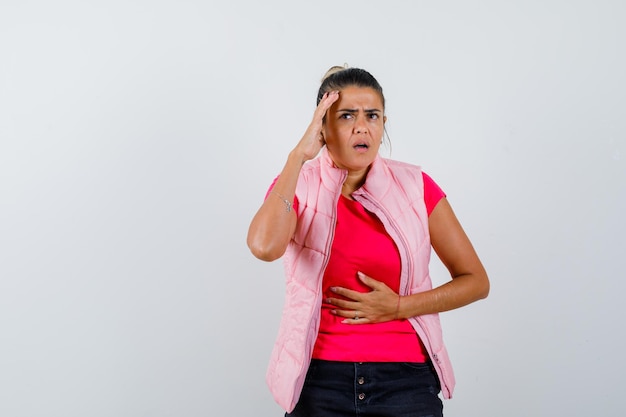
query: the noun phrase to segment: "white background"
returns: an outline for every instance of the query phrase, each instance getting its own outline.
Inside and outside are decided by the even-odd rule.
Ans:
[[[1,1],[0,12],[0,415],[8,417],[275,416],[283,414],[266,389],[264,375],[283,303],[283,272],[281,262],[264,263],[253,258],[245,244],[246,229],[266,190],[310,120],[320,79],[329,66],[346,63],[367,69],[376,76],[385,89],[391,149],[383,148],[382,155],[421,165],[443,187],[490,274],[492,289],[489,299],[443,316],[445,336],[458,379],[455,398],[445,403],[447,417],[496,417],[621,415],[624,411],[624,280],[626,189],[626,4],[622,1],[319,1],[303,4],[293,1]],[[436,259],[431,268],[438,284],[448,278]]]

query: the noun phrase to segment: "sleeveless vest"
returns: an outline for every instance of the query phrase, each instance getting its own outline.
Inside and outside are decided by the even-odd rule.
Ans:
[[[296,194],[299,204],[296,230],[283,258],[286,277],[286,298],[277,339],[271,357],[266,377],[267,383],[277,403],[289,413],[294,409],[301,392],[318,332],[322,299],[322,278],[329,259],[335,228],[337,204],[347,172],[335,167],[327,151],[324,147],[319,156],[303,166],[297,183]],[[418,166],[379,157],[372,164],[364,185],[351,196],[380,219],[399,250],[401,262],[400,295],[407,295],[432,289],[428,266],[431,249],[421,170]],[[444,342],[438,314],[430,314],[409,319],[428,352],[440,381],[444,398],[451,398],[455,383],[454,375]]]

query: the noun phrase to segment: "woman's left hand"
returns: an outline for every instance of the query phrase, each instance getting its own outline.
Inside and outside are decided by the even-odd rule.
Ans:
[[[331,289],[334,293],[348,299],[329,298],[325,301],[339,308],[332,310],[332,313],[338,316],[347,318],[341,323],[352,324],[363,324],[384,322],[397,319],[400,299],[400,296],[382,282],[374,279],[358,271],[358,278],[366,285],[372,289],[372,291],[365,293],[360,292],[341,287],[334,287]]]

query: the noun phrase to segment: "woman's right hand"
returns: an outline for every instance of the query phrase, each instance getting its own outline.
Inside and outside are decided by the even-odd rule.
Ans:
[[[325,140],[322,133],[323,125],[323,121],[327,111],[333,103],[337,101],[339,97],[339,91],[332,91],[324,94],[314,113],[313,119],[299,142],[294,150],[302,158],[302,162],[315,158],[325,144]]]

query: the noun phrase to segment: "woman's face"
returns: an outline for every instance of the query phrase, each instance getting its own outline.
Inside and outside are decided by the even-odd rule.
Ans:
[[[337,167],[353,172],[366,171],[377,155],[381,143],[384,130],[385,116],[381,97],[374,89],[366,87],[348,87],[340,91],[338,100],[327,110],[323,131],[325,142],[331,157]]]

